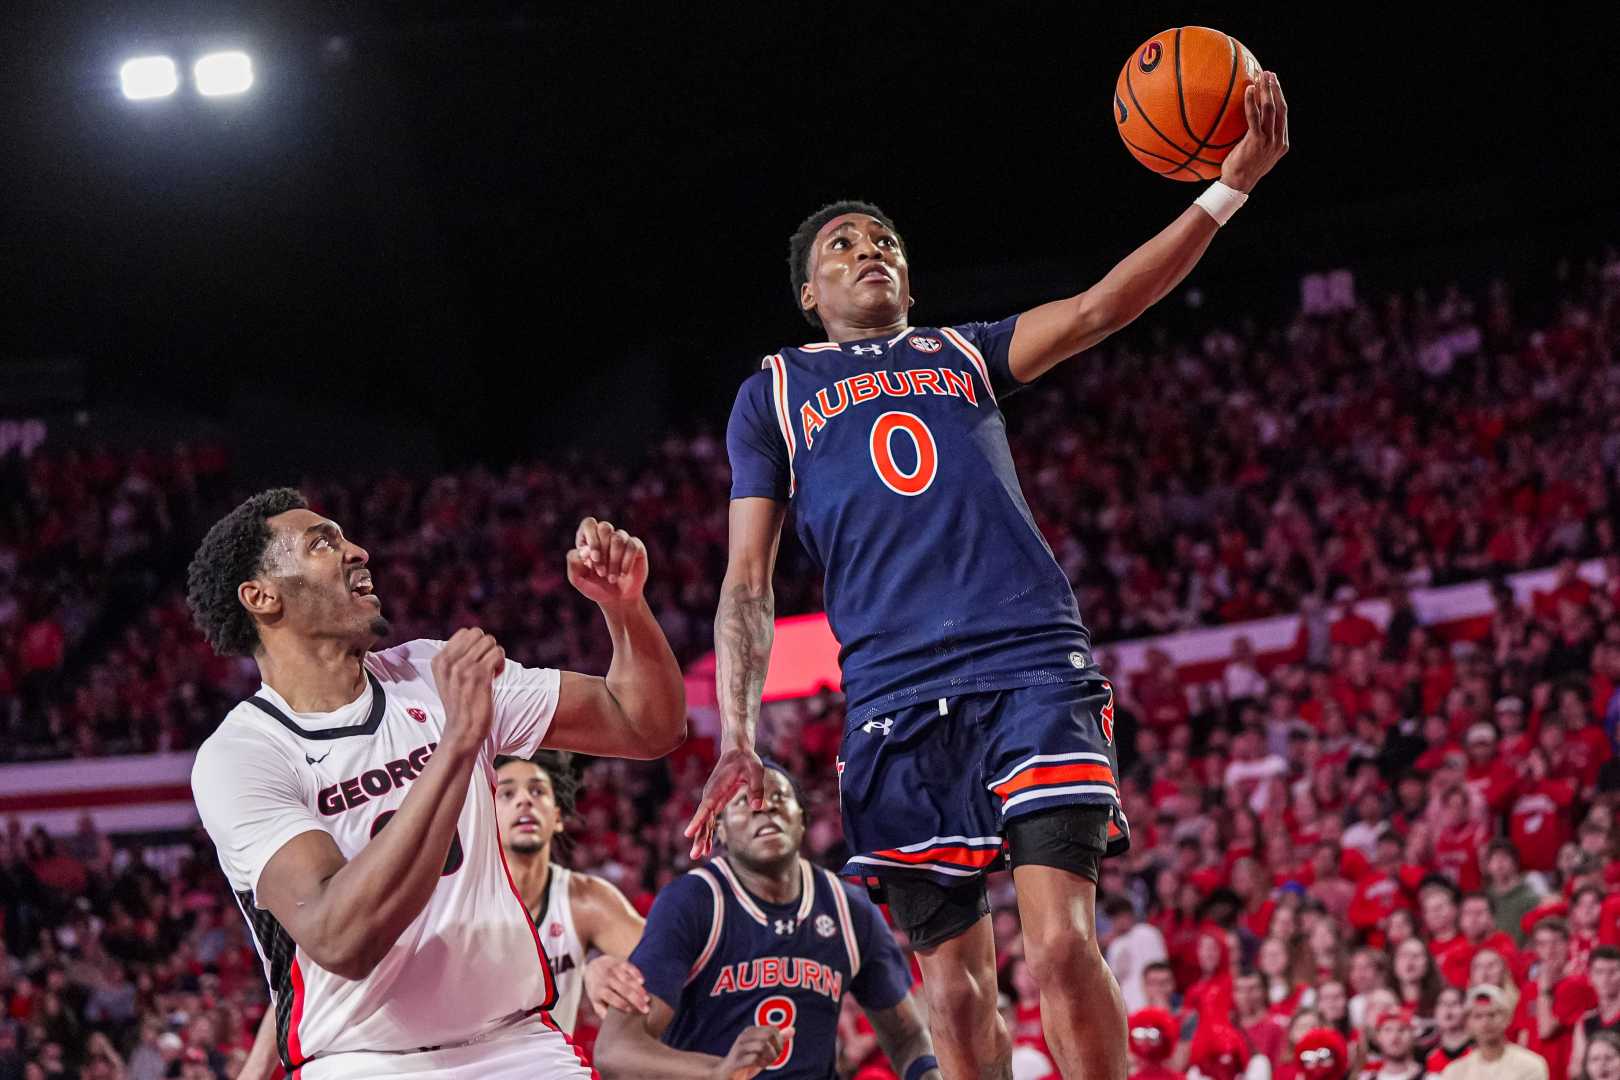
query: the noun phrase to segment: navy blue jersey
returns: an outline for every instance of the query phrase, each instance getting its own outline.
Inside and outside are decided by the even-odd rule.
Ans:
[[[910,990],[910,972],[879,911],[863,893],[801,859],[801,896],[789,904],[770,904],[746,891],[722,855],[676,879],[657,896],[639,944],[629,959],[644,974],[646,990],[670,1005],[675,1014],[661,1041],[677,1049],[725,1056],[743,1029],[760,1024],[795,1028],[795,1034],[768,1073],[775,1080],[829,1080],[835,1076],[836,1030],[842,996],[849,991],[868,1012],[897,1005]]]
[[[1091,665],[1090,638],[1080,619],[1072,589],[1032,518],[1018,483],[997,398],[1018,388],[1007,364],[1015,317],[996,322],[908,330],[885,340],[804,345],[766,357],[762,371],[743,383],[728,426],[727,445],[733,474],[731,498],[763,497],[792,502],[797,534],[824,571],[826,612],[835,635],[852,719],[928,699],[1080,678]]]

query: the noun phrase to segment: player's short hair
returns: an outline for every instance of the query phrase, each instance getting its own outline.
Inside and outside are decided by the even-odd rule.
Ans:
[[[794,306],[812,326],[820,328],[823,324],[814,310],[805,310],[800,304],[801,291],[809,276],[809,256],[817,234],[829,222],[843,215],[853,213],[865,214],[876,219],[894,234],[904,250],[905,242],[886,213],[874,204],[858,200],[841,200],[823,206],[801,222],[790,238],[789,255],[790,281]]]
[[[579,778],[575,771],[573,762],[574,756],[571,752],[551,749],[541,749],[528,758],[503,755],[497,755],[494,760],[494,767],[497,772],[506,765],[516,762],[525,762],[537,766],[548,776],[557,808],[564,819],[573,816],[580,786]]]
[[[284,487],[265,490],[245,500],[213,525],[199,545],[187,569],[187,599],[194,621],[216,653],[222,656],[252,656],[261,642],[253,619],[238,597],[239,585],[260,573],[272,535],[267,519],[291,510],[308,508],[308,502],[299,490]]]

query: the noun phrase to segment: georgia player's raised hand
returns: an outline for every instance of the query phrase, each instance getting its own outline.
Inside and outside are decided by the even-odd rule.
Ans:
[[[728,1054],[712,1075],[715,1080],[751,1080],[779,1057],[785,1042],[793,1036],[793,1028],[779,1028],[761,1025],[747,1028],[739,1035]]]
[[[646,548],[641,540],[607,522],[588,517],[582,520],[576,532],[575,546],[567,554],[567,573],[570,583],[583,595],[599,604],[616,604],[639,597],[648,578],[648,560]]]
[[[442,744],[449,748],[473,753],[488,736],[493,720],[493,681],[505,667],[505,652],[494,637],[476,628],[463,628],[455,633],[431,661],[431,668],[447,717]]]
[[[760,809],[764,799],[764,769],[761,759],[751,746],[731,746],[721,754],[705,786],[699,804],[683,835],[691,840],[690,858],[695,861],[705,857],[711,851],[714,826],[725,806],[736,795],[745,789],[752,809]]]
[[[1260,178],[1270,171],[1289,150],[1288,108],[1278,77],[1274,72],[1264,71],[1245,91],[1244,106],[1249,130],[1227,156],[1222,164],[1221,179],[1227,186],[1246,193],[1251,191]]]

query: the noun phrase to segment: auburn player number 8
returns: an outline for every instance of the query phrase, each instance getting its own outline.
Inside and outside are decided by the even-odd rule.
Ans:
[[[917,496],[929,489],[937,473],[938,459],[937,448],[930,430],[921,418],[906,411],[890,411],[882,414],[875,420],[870,437],[870,455],[878,476],[889,489],[904,496]],[[916,464],[910,472],[903,471],[894,460],[891,442],[897,433],[910,437],[915,450]]]
[[[775,1027],[781,1029],[792,1028],[796,1017],[796,1008],[793,1000],[785,996],[773,996],[761,1001],[755,1010],[755,1025]],[[793,1038],[789,1036],[784,1039],[782,1050],[776,1059],[766,1066],[766,1070],[776,1070],[784,1066],[791,1057],[793,1049]]]

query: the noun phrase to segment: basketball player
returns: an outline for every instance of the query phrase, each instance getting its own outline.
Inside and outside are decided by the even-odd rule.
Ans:
[[[790,270],[798,304],[827,340],[773,354],[739,392],[726,436],[732,472],[729,562],[716,615],[717,682],[724,727],[722,753],[688,829],[695,854],[706,850],[713,817],[740,789],[757,801],[764,790],[753,738],[773,631],[772,572],[789,500],[801,541],[824,568],[828,618],[837,638],[849,713],[840,758],[842,808],[850,858],[842,873],[875,881],[920,954],[934,1042],[947,1077],[1006,1076],[1011,1044],[995,1006],[995,962],[983,873],[1010,856],[1029,966],[1038,983],[1047,1041],[1064,1076],[1126,1077],[1125,1026],[1121,995],[1097,948],[1093,915],[1099,858],[1128,844],[1127,825],[1116,795],[1112,688],[1095,665],[1071,588],[1038,530],[1018,486],[998,400],[1129,324],[1185,278],[1224,223],[1288,149],[1287,110],[1277,77],[1266,71],[1244,95],[1249,131],[1222,164],[1222,180],[1090,289],[997,322],[913,328],[907,251],[888,217],[868,203],[837,203],[812,214],[791,240]]]
[[[836,1075],[836,1032],[843,994],[851,992],[865,1011],[881,1046],[902,1080],[939,1080],[927,1030],[910,995],[910,972],[883,919],[867,897],[800,857],[805,827],[804,804],[791,778],[774,763],[765,766],[761,806],[755,810],[741,793],[724,807],[717,831],[726,851],[668,885],[655,901],[644,936],[630,959],[644,975],[652,1006],[643,1016],[615,1010],[607,1015],[597,1044],[595,1065],[605,1080],[746,1080],[767,1069],[773,1080],[829,1080]]]
[[[498,824],[506,859],[516,887],[536,927],[553,976],[557,999],[549,1014],[567,1034],[574,1034],[582,991],[599,1016],[606,1016],[609,1008],[646,1012],[648,999],[639,972],[626,960],[641,937],[644,920],[617,888],[598,876],[570,870],[554,861],[552,849],[573,809],[576,780],[565,754],[544,749],[530,759],[502,757],[496,759],[496,799]],[[602,954],[587,964],[585,958],[592,949]]]
[[[614,646],[606,678],[518,666],[488,633],[462,628],[444,642],[415,641],[373,653],[389,631],[364,551],[290,488],[254,495],[209,529],[190,566],[188,601],[198,624],[217,653],[253,656],[264,682],[257,694],[233,708],[198,752],[191,779],[200,815],[255,938],[272,989],[276,1050],[294,1080],[402,1077],[584,1077],[588,1074],[544,1012],[557,998],[535,929],[507,872],[496,827],[495,756],[530,756],[543,745],[605,755],[648,757],[668,752],[685,737],[682,673],[642,596],[648,568],[644,545],[606,522],[583,520],[565,562],[572,585],[600,606]]]

